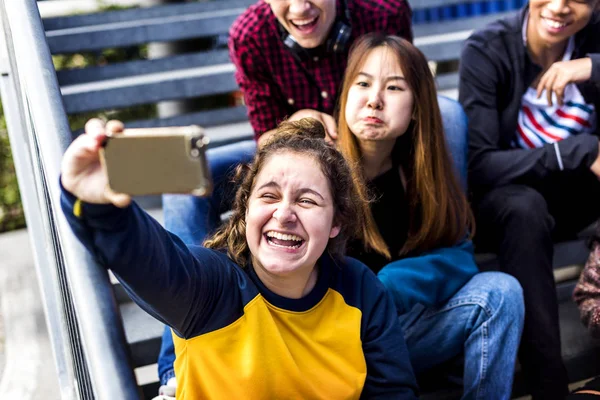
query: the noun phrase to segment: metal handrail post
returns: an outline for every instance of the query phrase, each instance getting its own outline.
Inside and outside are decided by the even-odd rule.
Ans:
[[[7,34],[2,30],[0,49],[0,92],[2,98],[13,100],[4,102],[4,113],[13,155],[13,159],[21,193],[21,200],[26,217],[29,237],[32,242],[33,255],[35,262],[36,272],[43,301],[44,313],[58,375],[60,392],[63,399],[75,399],[75,392],[73,384],[74,377],[72,365],[73,361],[68,345],[68,335],[64,321],[64,313],[60,304],[58,278],[56,272],[56,264],[54,259],[48,256],[46,249],[42,244],[48,241],[48,231],[45,224],[35,186],[35,182],[29,178],[34,176],[33,164],[30,155],[25,128],[25,118],[18,103],[21,97],[18,88],[16,73],[11,66],[7,52]]]
[[[50,255],[54,249],[54,256],[57,263],[64,261],[70,289],[75,306],[79,330],[93,389],[93,397],[100,399],[139,399],[140,395],[130,362],[123,328],[118,309],[106,270],[97,264],[72,233],[60,209],[60,189],[58,184],[62,154],[71,141],[71,135],[53,65],[35,0],[2,0],[4,28],[10,32],[9,54],[15,71],[18,67],[18,85],[22,99],[22,117],[28,125],[24,130],[28,137],[22,140],[32,159],[19,162],[25,165],[36,165],[39,174],[37,190],[38,207],[41,211],[47,206],[46,229],[54,231],[41,238],[39,232],[31,236],[33,246],[44,246]],[[22,171],[19,178],[26,181],[30,178]],[[29,213],[36,204],[32,201],[27,207]],[[42,254],[35,261],[41,263]]]

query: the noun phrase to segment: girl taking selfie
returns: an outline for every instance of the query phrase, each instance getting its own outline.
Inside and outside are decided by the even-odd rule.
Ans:
[[[250,166],[239,171],[241,181],[230,220],[205,242],[205,247],[185,245],[180,239],[163,228],[125,195],[111,193],[99,162],[98,152],[107,131],[118,131],[122,127],[110,122],[106,128],[96,119],[87,123],[86,132],[74,141],[64,155],[61,180],[63,188],[62,207],[74,233],[103,266],[112,270],[135,301],[150,314],[172,327],[176,355],[177,399],[300,399],[417,398],[416,384],[393,303],[376,276],[360,262],[344,257],[347,238],[362,233],[362,223],[368,209],[356,191],[348,165],[338,151],[322,139],[325,133],[321,124],[315,120],[305,119],[297,122],[283,124],[266,144],[260,148]]]

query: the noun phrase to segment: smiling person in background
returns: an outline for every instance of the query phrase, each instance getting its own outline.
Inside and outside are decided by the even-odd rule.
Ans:
[[[557,298],[552,267],[553,240],[570,239],[600,216],[600,171],[598,111],[600,107],[600,0],[531,0],[519,14],[499,21],[472,35],[465,44],[460,65],[459,99],[469,119],[469,181],[478,228],[476,244],[482,248],[497,252],[501,270],[515,276],[523,287],[526,311],[524,332],[519,357],[527,383],[534,399],[562,399],[566,396],[568,379],[566,369],[562,361]]]

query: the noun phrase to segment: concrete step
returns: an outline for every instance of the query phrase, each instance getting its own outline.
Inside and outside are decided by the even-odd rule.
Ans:
[[[132,302],[130,302],[120,305],[121,314],[123,319],[126,338],[130,346],[133,365],[135,368],[151,364],[156,362],[157,357],[160,346],[160,339],[163,333],[164,325],[141,309],[138,305]]]

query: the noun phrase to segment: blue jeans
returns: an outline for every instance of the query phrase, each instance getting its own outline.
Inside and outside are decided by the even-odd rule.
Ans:
[[[413,367],[417,375],[422,373],[463,353],[464,356],[463,399],[510,399],[516,358],[524,321],[524,311],[522,290],[517,280],[512,276],[499,272],[484,272],[476,275],[468,282],[449,300],[445,304],[435,307],[414,306],[412,310],[398,318],[405,332],[405,339]]]
[[[205,237],[220,224],[220,216],[231,209],[234,193],[230,192],[233,186],[228,184],[230,180],[231,174],[238,163],[251,161],[256,149],[255,141],[249,140],[209,150],[207,154],[214,186],[213,196],[206,198],[201,198],[185,195],[163,195],[163,207],[165,228],[179,236],[187,244],[201,244]],[[465,114],[458,102],[442,96],[437,96],[442,116],[447,143],[461,182],[466,189],[467,120]],[[174,376],[173,364],[175,357],[170,328],[166,327],[163,336],[158,362],[158,368],[161,384],[165,384],[170,377]]]
[[[239,163],[251,161],[256,150],[256,144],[254,139],[207,150],[207,157],[213,182],[213,195],[207,198],[203,198],[187,195],[163,195],[164,224],[166,229],[176,234],[187,244],[201,244],[206,236],[221,224],[220,216],[231,209],[233,197],[231,181],[236,167]],[[158,361],[158,372],[161,384],[164,385],[174,374],[173,364],[175,359],[174,346],[170,328],[166,326],[163,335]]]

